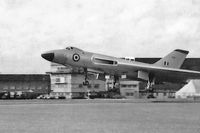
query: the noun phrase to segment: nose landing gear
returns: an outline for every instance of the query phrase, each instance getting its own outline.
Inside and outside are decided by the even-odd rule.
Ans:
[[[87,80],[86,79],[83,83],[83,85],[87,86],[88,84],[89,86],[89,81]]]
[[[89,85],[88,76],[87,68],[84,68],[84,74],[85,78],[83,84],[85,86]]]

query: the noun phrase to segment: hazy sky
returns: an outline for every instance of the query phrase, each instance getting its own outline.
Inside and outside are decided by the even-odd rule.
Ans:
[[[161,57],[177,48],[185,49],[190,51],[189,57],[200,57],[200,0],[0,0],[0,73],[44,73],[50,69],[50,63],[41,58],[41,53],[48,50],[62,48],[69,46],[75,46],[88,51],[107,54],[108,55],[119,56],[148,57]]]

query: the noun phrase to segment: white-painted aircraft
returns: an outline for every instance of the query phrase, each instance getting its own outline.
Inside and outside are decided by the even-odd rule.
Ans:
[[[183,83],[187,83],[188,80],[195,79],[200,79],[200,72],[191,70],[181,69],[180,68],[189,52],[184,50],[178,49],[174,50],[169,54],[155,63],[154,64],[150,64],[138,62],[133,59],[121,58],[114,57],[101,54],[93,53],[82,50],[75,47],[67,47],[66,49],[62,49],[49,51],[42,54],[41,56],[45,59],[52,62],[58,63],[64,65],[69,65],[73,67],[77,67],[84,68],[85,76],[85,80],[83,83],[87,85],[89,83],[87,79],[87,75],[88,71],[92,71],[100,74],[107,75],[112,75],[115,77],[121,77],[130,79],[135,80],[141,80],[149,82],[147,88],[150,89],[153,84],[158,83],[164,82]]]

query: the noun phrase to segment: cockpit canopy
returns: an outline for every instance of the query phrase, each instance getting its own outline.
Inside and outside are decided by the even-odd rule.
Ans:
[[[80,49],[75,47],[70,46],[65,48],[68,50],[73,50],[82,52],[84,51]]]
[[[75,49],[74,48],[74,47],[69,46],[71,47],[66,47],[66,49],[71,50]]]

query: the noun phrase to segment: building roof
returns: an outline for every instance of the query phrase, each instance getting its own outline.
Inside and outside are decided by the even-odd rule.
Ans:
[[[50,76],[46,74],[0,74],[0,81],[45,81],[50,82]]]

